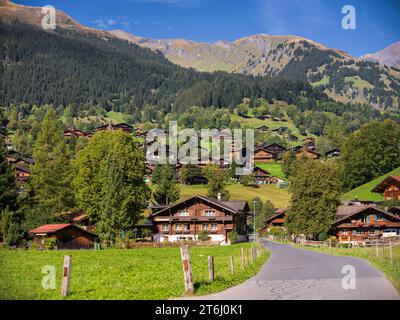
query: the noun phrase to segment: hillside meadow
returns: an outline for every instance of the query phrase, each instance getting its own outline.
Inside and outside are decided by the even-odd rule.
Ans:
[[[352,200],[357,199],[363,201],[382,201],[383,199],[382,194],[372,193],[371,190],[375,187],[387,177],[391,175],[395,175],[400,176],[400,167],[399,167],[390,172],[375,179],[350,191],[346,193],[343,197],[344,200]]]
[[[60,299],[61,274],[64,255],[72,255],[71,293],[66,299],[77,300],[88,299],[93,300],[102,299],[106,300],[123,299],[165,299],[184,296],[183,274],[179,247],[165,248],[140,248],[125,250],[124,249],[61,251],[14,250],[0,249],[0,299],[48,299],[53,300]],[[248,249],[250,258],[250,249],[253,243],[244,243],[228,246],[198,247],[190,247],[193,276],[195,288],[195,295],[203,295],[219,291],[238,284],[255,275],[269,257],[269,252],[265,251],[254,263],[247,264],[244,270],[241,266],[241,248]],[[56,273],[56,289],[43,289],[41,283],[44,276],[42,268],[49,265],[55,267]],[[215,282],[209,283],[208,279],[208,259],[210,255],[214,256],[215,266]],[[229,257],[233,255],[236,269],[236,273],[231,275]]]

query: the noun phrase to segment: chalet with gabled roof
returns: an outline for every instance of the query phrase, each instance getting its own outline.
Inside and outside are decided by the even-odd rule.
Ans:
[[[333,222],[332,226],[336,231],[339,242],[348,242],[352,243],[363,242],[367,240],[376,240],[382,238],[396,236],[400,236],[400,218],[391,213],[382,210],[372,205],[368,205],[366,206],[363,205],[359,206],[347,206],[346,211],[339,207],[337,215],[337,219]]]
[[[269,179],[271,176],[270,172],[261,168],[257,166],[255,166],[253,170],[253,174],[257,183],[260,184],[265,184],[269,182]]]
[[[16,167],[15,165],[15,177],[17,181],[18,182],[23,183],[27,183],[31,175],[31,170],[28,168],[24,166],[17,165]]]
[[[85,137],[89,134],[84,131],[76,129],[72,127],[65,130],[63,134],[64,138],[69,138],[74,137],[78,138],[81,137]]]
[[[122,130],[127,133],[132,133],[134,129],[132,128],[134,127],[129,124],[125,123],[113,124],[111,122],[108,124],[100,126],[96,129],[97,131],[110,130]]]
[[[284,229],[284,225],[286,220],[286,215],[287,209],[280,208],[275,210],[275,214],[273,215],[264,222],[264,226],[261,229],[261,231],[265,231],[267,232],[273,227],[279,227]]]
[[[47,224],[49,225],[44,225],[29,231],[29,235],[30,234],[34,236],[34,240],[38,245],[39,247],[43,247],[46,239],[50,238],[55,239],[57,249],[90,249],[94,247],[94,243],[98,241],[98,236],[75,225],[71,224]]]
[[[379,193],[383,195],[385,201],[400,201],[400,176],[396,176],[392,175],[386,178],[373,189],[372,192],[377,193]]]
[[[236,232],[238,241],[247,241],[247,215],[250,210],[247,201],[226,201],[198,195],[195,195],[176,204],[162,208],[151,215],[151,219],[154,227],[153,240],[159,242],[163,242],[167,241],[172,242],[186,240],[196,241],[202,232],[207,232],[211,241],[222,244],[230,243],[232,232]]]

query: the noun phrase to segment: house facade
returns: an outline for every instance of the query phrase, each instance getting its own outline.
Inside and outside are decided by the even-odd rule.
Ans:
[[[197,241],[199,235],[207,231],[210,241],[222,244],[226,244],[232,241],[232,233],[234,232],[237,236],[238,241],[247,241],[247,215],[250,210],[247,201],[225,201],[197,195],[178,203],[164,208],[151,214],[151,218],[153,225],[153,241],[160,242],[171,242],[187,240]]]
[[[372,205],[368,205],[366,206],[362,205],[360,206],[354,206],[346,212],[339,213],[337,220],[333,222],[332,227],[335,229],[339,242],[354,243],[363,242],[367,240],[376,240],[387,237],[400,236],[400,218],[393,214],[382,210]]]
[[[261,231],[267,232],[273,227],[279,227],[285,229],[284,225],[286,220],[286,215],[287,209],[276,209],[275,212],[275,214],[273,215],[264,222],[264,226],[261,229]]]
[[[372,192],[377,193],[379,193],[383,195],[385,201],[400,201],[400,176],[389,176],[385,179],[372,190]]]
[[[34,240],[39,247],[43,247],[45,243],[45,239],[49,239],[50,238],[55,239],[57,249],[91,249],[94,247],[94,243],[98,241],[98,236],[81,228],[72,224],[47,224],[49,225],[44,225],[29,231],[29,235],[30,234],[34,236]]]

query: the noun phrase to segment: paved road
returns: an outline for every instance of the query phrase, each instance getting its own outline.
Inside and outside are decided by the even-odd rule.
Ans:
[[[224,300],[228,299],[237,300],[276,300],[328,299],[333,300],[356,299],[400,299],[400,296],[389,281],[385,278],[383,274],[364,260],[350,257],[341,257],[300,249],[287,245],[268,242],[267,245],[271,252],[271,257],[256,276],[242,284],[219,293],[201,297],[196,297],[197,299]],[[342,268],[349,265],[355,267],[356,276],[355,289],[349,289],[345,290],[342,286],[342,279],[347,275],[342,273]]]

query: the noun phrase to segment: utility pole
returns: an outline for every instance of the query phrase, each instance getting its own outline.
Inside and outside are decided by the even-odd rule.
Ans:
[[[256,243],[256,203],[259,201],[253,201],[253,207],[254,219],[254,223],[253,227],[254,231],[254,243]]]

